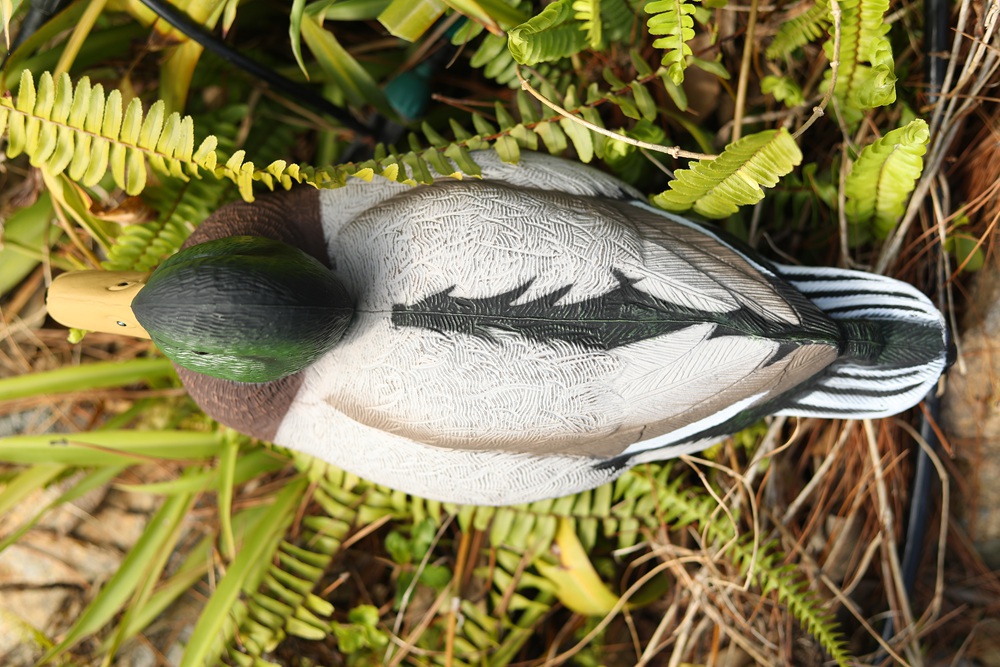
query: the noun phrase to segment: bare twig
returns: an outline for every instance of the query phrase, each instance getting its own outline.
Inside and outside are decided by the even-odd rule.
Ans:
[[[946,546],[950,515],[950,484],[948,474],[939,456],[934,450],[913,426],[900,419],[895,422],[909,433],[927,455],[930,461],[935,467],[941,485],[941,511],[938,542],[934,599],[921,619],[923,623],[930,623],[940,615],[942,605],[944,586],[944,562],[947,551]]]
[[[754,37],[758,13],[758,0],[751,0],[750,12],[745,37],[736,94],[732,138],[733,142],[739,140],[742,134],[743,117],[745,109],[747,87],[748,83],[751,59],[754,46]]]
[[[812,476],[808,483],[804,486],[798,495],[788,506],[781,519],[782,524],[787,525],[825,478],[827,474],[832,467],[852,430],[853,422],[848,422],[843,425],[839,438],[827,455],[822,463]]]
[[[924,169],[902,219],[883,248],[875,267],[876,272],[884,273],[898,255],[908,232],[941,170],[949,149],[962,126],[961,120],[979,104],[978,96],[989,85],[1000,64],[1000,51],[994,43],[997,36],[997,24],[1000,19],[1000,2],[987,3],[987,11],[983,25],[982,37],[969,52],[962,67],[960,79],[952,85],[958,63],[961,43],[968,38],[964,33],[970,10],[971,0],[962,0],[951,55],[939,98],[940,102],[935,106],[929,126],[931,141],[925,157]],[[960,89],[969,86],[963,94],[958,94]]]
[[[891,591],[896,600],[896,605],[903,622],[897,624],[903,635],[909,634],[913,626],[913,616],[903,582],[897,542],[895,538],[894,515],[891,508],[882,463],[882,458],[878,449],[876,436],[871,419],[864,419],[863,425],[874,475],[874,481],[877,503],[877,510],[884,547],[883,553],[888,563],[888,579],[885,583],[887,592]],[[908,645],[907,648],[911,658],[919,655],[919,646]]]
[[[827,90],[818,106],[814,107],[812,115],[792,136],[795,140],[800,136],[825,113],[825,109],[832,97],[837,81],[840,63],[840,53],[842,34],[842,11],[837,0],[830,0],[830,7],[834,30],[834,38],[833,57],[830,63],[831,78]]]
[[[582,125],[592,131],[618,141],[649,150],[666,154],[672,157],[702,160],[707,159],[715,159],[717,155],[708,154],[686,151],[677,147],[669,147],[642,141],[606,129],[590,122],[570,112],[546,98],[532,86],[522,75],[519,66],[516,72],[521,84],[521,88],[529,93],[543,104],[571,121]]]

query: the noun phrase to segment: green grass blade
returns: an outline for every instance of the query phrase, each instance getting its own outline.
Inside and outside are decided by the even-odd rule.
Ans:
[[[151,519],[146,529],[135,545],[122,562],[121,566],[82,613],[79,618],[60,643],[43,657],[42,662],[47,662],[60,655],[80,641],[100,629],[118,613],[143,582],[158,579],[160,571],[181,533],[180,527],[193,502],[193,496],[185,495],[167,499],[162,507]]]
[[[331,32],[323,28],[319,20],[306,15],[301,22],[302,36],[328,79],[340,89],[350,103],[357,106],[372,105],[390,118],[395,116],[383,92],[364,68],[341,45]]]
[[[0,462],[20,464],[57,463],[64,465],[103,467],[163,460],[200,460],[212,458],[221,454],[222,443],[218,434],[210,432],[180,431],[146,431],[119,430],[65,435],[52,434],[12,436],[0,439]]]
[[[135,359],[123,362],[100,362],[7,378],[0,380],[0,400],[9,400],[36,396],[120,386],[167,377],[174,375],[173,366],[167,358],[156,359]]]
[[[3,486],[3,490],[0,494],[0,516],[4,515],[33,492],[43,488],[65,470],[65,466],[52,463],[41,463],[19,472]]]
[[[229,615],[241,592],[255,590],[270,565],[271,557],[277,548],[294,516],[308,483],[304,477],[290,482],[276,496],[274,502],[247,535],[239,554],[227,569],[226,574],[205,606],[189,641],[180,667],[198,667],[213,659],[212,651],[219,648],[219,642],[225,638],[226,626],[230,621]]]
[[[232,503],[235,480],[235,472],[239,449],[239,434],[234,431],[227,430],[224,436],[224,444],[218,466],[218,485],[217,494],[218,516],[220,523],[220,533],[219,546],[221,555],[226,562],[230,562],[235,558],[236,552],[232,521]]]
[[[125,468],[125,466],[113,466],[107,468],[103,468],[90,473],[42,509],[33,517],[8,535],[0,543],[0,552],[16,542],[42,519],[51,510],[63,504],[74,501],[94,489],[107,484]],[[9,485],[0,499],[0,515],[4,512],[2,508],[2,501],[9,491],[24,478],[29,478],[24,482],[37,484],[34,488],[41,488],[54,478],[54,475],[46,479],[45,473],[54,471],[58,473],[66,469],[65,465],[39,464],[21,474]]]
[[[116,484],[116,488],[131,493],[174,495],[181,493],[191,493],[204,492],[219,486],[220,471],[216,466],[205,471],[169,481],[145,484]],[[259,476],[282,469],[289,463],[288,459],[270,449],[260,448],[247,452],[235,461],[232,484],[239,485]]]
[[[213,562],[213,554],[215,547],[215,535],[209,535],[202,539],[186,554],[182,563],[170,577],[159,584],[155,593],[143,604],[138,606],[136,613],[124,620],[120,630],[123,640],[132,638],[151,623],[171,604],[205,576]],[[238,513],[233,517],[233,527],[237,541],[241,543],[249,527],[257,525],[268,506],[256,506]]]

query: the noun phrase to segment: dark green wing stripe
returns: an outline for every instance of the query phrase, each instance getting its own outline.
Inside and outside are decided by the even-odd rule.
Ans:
[[[723,312],[699,310],[662,300],[635,288],[635,281],[615,270],[618,286],[609,292],[562,306],[558,302],[573,286],[567,285],[536,299],[520,303],[514,303],[530,289],[531,281],[512,290],[488,297],[468,298],[453,296],[454,287],[429,295],[410,305],[398,304],[393,306],[391,321],[397,327],[418,327],[443,333],[455,332],[493,340],[497,331],[507,331],[538,341],[558,340],[575,343],[588,348],[606,350],[665,335],[699,323],[713,323],[718,326],[711,336],[738,335],[768,338],[797,343],[821,342],[836,344],[836,338],[826,329],[783,328],[745,307]]]

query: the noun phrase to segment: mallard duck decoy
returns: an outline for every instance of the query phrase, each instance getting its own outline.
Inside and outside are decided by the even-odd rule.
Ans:
[[[486,152],[475,154],[484,177],[412,187],[388,181],[353,181],[337,190],[298,189],[223,207],[201,224],[182,249],[150,275],[91,272],[63,274],[50,286],[49,307],[55,319],[90,330],[146,333],[175,364],[190,395],[211,417],[242,432],[317,456],[375,482],[422,496],[461,503],[506,505],[565,495],[605,483],[635,464],[698,451],[769,414],[839,418],[884,417],[914,406],[936,382],[946,363],[946,332],[942,316],[924,295],[904,282],[858,271],[776,265],[707,227],[653,208],[632,187],[591,168],[541,154],[525,154],[515,167]]]

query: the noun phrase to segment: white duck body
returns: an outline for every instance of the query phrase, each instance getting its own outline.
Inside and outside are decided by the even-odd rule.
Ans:
[[[322,224],[332,266],[355,299],[356,314],[341,343],[304,371],[297,394],[277,428],[275,442],[322,458],[367,479],[417,495],[449,502],[502,505],[560,496],[598,486],[634,464],[698,451],[767,413],[871,418],[893,414],[916,403],[940,375],[946,361],[942,316],[924,296],[905,283],[857,272],[778,267],[747,255],[700,226],[648,206],[634,189],[596,170],[543,155],[525,154],[518,166],[506,165],[490,152],[475,154],[484,180],[445,180],[420,189],[385,181],[352,181],[345,187],[319,193]],[[842,335],[834,320],[821,312],[829,306],[842,318],[904,319],[935,332],[941,349],[885,368],[844,364]],[[624,301],[644,302],[643,314],[661,310],[653,331],[620,316]],[[786,281],[819,295],[815,306]],[[718,323],[740,317],[742,334]]]

